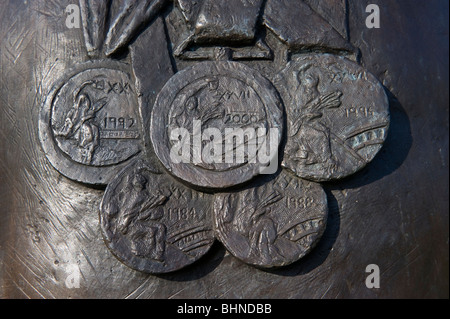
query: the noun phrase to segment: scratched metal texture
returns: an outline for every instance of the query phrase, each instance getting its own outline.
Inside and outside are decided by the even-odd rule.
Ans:
[[[0,3],[0,297],[5,298],[448,298],[449,268],[448,225],[448,1],[376,0],[382,11],[381,29],[371,30],[365,28],[366,7],[372,0],[342,1],[346,10],[339,15],[349,20],[345,23],[335,16],[327,19],[360,50],[361,64],[378,77],[390,93],[391,129],[384,147],[372,163],[359,173],[339,182],[325,184],[330,208],[329,222],[322,240],[308,256],[290,266],[275,271],[265,271],[246,265],[227,253],[219,243],[214,244],[210,252],[196,263],[176,273],[156,276],[137,272],[120,263],[108,250],[102,239],[97,213],[104,190],[90,188],[67,179],[52,168],[42,151],[38,137],[39,109],[52,82],[61,76],[66,68],[88,59],[81,30],[65,28],[65,7],[72,2],[67,0],[31,1],[10,0]],[[373,263],[379,265],[381,272],[381,289],[371,289],[365,287],[366,266]],[[79,289],[69,289],[64,282],[75,269],[81,274]],[[325,16],[331,12],[314,1],[307,1]]]

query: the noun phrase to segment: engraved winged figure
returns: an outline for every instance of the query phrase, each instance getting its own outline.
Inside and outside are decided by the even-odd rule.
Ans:
[[[95,149],[99,144],[100,139],[98,126],[95,124],[94,120],[96,113],[102,109],[107,103],[107,98],[101,98],[93,103],[89,94],[81,92],[85,87],[94,83],[95,82],[89,81],[83,84],[79,89],[75,91],[73,98],[73,105],[65,117],[64,126],[56,132],[56,136],[66,138],[64,139],[76,138],[84,163],[89,164],[91,163]]]
[[[143,257],[148,257],[162,262],[165,249],[166,226],[159,220],[163,217],[164,213],[162,206],[168,199],[170,195],[166,195],[156,189],[150,189],[147,177],[139,172],[132,177],[130,181],[122,192],[124,199],[121,209],[121,213],[118,217],[117,226],[119,231],[124,235],[130,234],[132,250],[135,255]]]
[[[219,100],[224,94],[223,89],[221,89],[219,79],[213,77],[205,79],[205,82],[201,86],[191,90],[182,97],[183,104],[182,102],[178,108],[177,107],[171,115],[171,121],[172,127],[191,129],[195,125],[195,121],[199,121],[202,131],[210,126],[213,127],[218,126],[213,121],[223,121],[225,117],[225,109],[223,103]],[[194,139],[192,135],[188,135],[181,141],[182,145],[190,145],[191,154],[196,154],[195,157],[202,157],[202,148],[197,147],[190,142]],[[215,169],[215,164],[201,163],[201,166],[208,169]],[[202,146],[206,144],[204,140]],[[189,162],[190,158],[185,159]]]
[[[327,125],[321,122],[320,120],[327,109],[337,108],[341,106],[341,102],[342,92],[338,91],[324,94],[320,93],[318,88],[320,81],[320,76],[311,64],[307,64],[300,69],[297,75],[297,81],[298,85],[294,93],[293,99],[295,106],[291,113],[289,133],[290,138],[294,137],[298,143],[292,147],[289,151],[295,159],[303,161],[307,165],[315,164],[319,163],[323,164],[328,163],[331,170],[336,166],[336,161],[332,153],[331,144],[331,132]]]
[[[270,216],[271,210],[271,206],[283,199],[283,195],[279,191],[274,191],[269,193],[265,192],[259,196],[261,200],[258,200],[256,205],[249,205],[243,202],[241,203],[242,208],[236,211],[227,208],[222,218],[222,223],[231,223],[236,230],[247,238],[249,242],[249,249],[247,252],[247,257],[258,256],[263,264],[270,264],[274,260],[282,258],[282,256],[275,244],[278,236],[276,224]],[[255,192],[252,196],[257,196]]]
[[[184,96],[184,103],[177,109],[176,109],[172,115],[172,122],[177,123],[179,127],[190,128],[194,120],[198,120],[201,121],[202,127],[206,126],[208,122],[219,119],[223,119],[225,116],[225,111],[220,99],[224,94],[221,89],[219,80],[214,78],[207,78],[204,83],[198,88]]]

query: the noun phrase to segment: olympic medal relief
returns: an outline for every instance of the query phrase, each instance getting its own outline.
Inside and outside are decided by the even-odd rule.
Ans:
[[[197,296],[210,298],[272,295],[272,289],[262,289],[249,264],[261,270],[260,275],[276,276],[276,267],[298,267],[298,275],[329,253],[324,251],[341,221],[331,209],[337,200],[320,183],[335,182],[358,172],[375,159],[386,140],[390,126],[389,95],[382,83],[356,60],[361,53],[347,40],[349,23],[328,22],[318,3],[336,3],[333,11],[346,1],[232,0],[203,0],[101,1],[79,0],[82,21],[78,36],[85,40],[84,56],[62,61],[59,72],[45,80],[39,115],[39,136],[43,152],[51,165],[81,194],[90,194],[86,201],[69,203],[67,217],[84,202],[87,212],[99,212],[99,230],[110,253],[124,265],[138,272],[155,275],[165,282],[157,293],[145,286],[155,278],[147,277],[141,286],[151,296]],[[228,315],[272,313],[271,303],[217,303],[217,307],[192,303],[178,306],[177,313],[210,316],[213,312]],[[173,282],[187,282],[190,277],[192,289],[169,289]],[[123,274],[134,274],[125,267],[116,276],[124,283]],[[197,285],[205,277],[213,287]],[[101,203],[92,199],[103,191]],[[217,273],[226,270],[233,278]],[[59,212],[53,216],[66,216],[66,211]],[[94,187],[91,195],[84,187]],[[341,12],[343,18],[348,19],[348,12]],[[299,261],[310,253],[310,260]]]
[[[265,167],[271,164],[270,157],[267,161],[263,155],[268,152],[276,159],[283,129],[283,116],[282,105],[278,94],[272,84],[258,72],[240,63],[232,62],[203,62],[190,68],[181,71],[170,79],[159,94],[153,110],[151,124],[151,137],[156,154],[169,173],[191,185],[211,189],[221,189],[242,184],[263,172]],[[275,166],[272,174],[278,170]]]
[[[142,160],[138,160],[127,167],[108,185],[101,205],[100,222],[105,241],[111,252],[125,264],[138,271],[155,274],[166,273],[180,269],[196,261],[206,253],[214,242],[211,217],[212,207],[212,196],[204,193],[200,193],[185,187],[167,175],[163,174]]]
[[[142,148],[141,138],[142,132],[135,86],[125,64],[108,61],[95,61],[80,65],[66,72],[65,76],[55,83],[41,111],[40,126],[40,139],[48,159],[57,170],[68,178],[87,184],[93,184],[104,185],[133,158],[141,152]]]
[[[387,136],[390,121],[388,97],[382,85],[374,76],[359,65],[347,59],[328,54],[304,55],[290,62],[284,70],[276,77],[275,84],[283,96],[286,106],[288,133],[282,166],[295,173],[299,177],[318,182],[340,179],[356,173],[372,161],[381,148]]]

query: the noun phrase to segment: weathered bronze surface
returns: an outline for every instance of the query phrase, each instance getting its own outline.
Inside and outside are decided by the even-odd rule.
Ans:
[[[324,0],[244,0],[222,1],[207,0],[47,1],[9,1],[0,4],[0,131],[2,138],[0,145],[0,296],[6,298],[249,298],[448,297],[448,35],[448,2],[379,1],[381,28],[370,28],[366,25],[368,1]],[[190,131],[194,121],[204,119],[202,128],[278,128],[276,172],[265,171],[247,155],[243,163],[187,162],[177,168],[167,155],[173,141],[166,139],[170,128],[185,127]],[[366,285],[366,266],[376,263],[381,271],[381,288],[372,289]],[[68,25],[68,18],[81,18],[78,25]],[[67,8],[79,8],[79,16]]]

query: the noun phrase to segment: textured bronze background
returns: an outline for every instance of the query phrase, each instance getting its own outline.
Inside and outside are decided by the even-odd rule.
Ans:
[[[49,163],[42,151],[38,135],[39,110],[53,82],[64,75],[67,68],[89,60],[96,52],[86,48],[82,29],[67,29],[65,7],[73,1],[9,1],[0,4],[0,136],[0,199],[0,296],[11,298],[115,297],[120,298],[227,298],[239,297],[298,298],[351,298],[448,297],[448,68],[448,1],[377,0],[381,10],[381,29],[365,28],[366,6],[375,1],[316,1],[266,0],[265,16],[260,21],[266,28],[265,42],[275,51],[273,64],[265,60],[268,55],[262,40],[258,45],[258,52],[243,47],[232,51],[236,57],[254,55],[261,57],[261,63],[245,62],[268,77],[280,71],[286,47],[301,50],[303,43],[310,43],[307,49],[323,52],[359,49],[361,64],[378,78],[389,92],[391,119],[390,132],[382,150],[368,166],[349,179],[325,184],[330,211],[324,235],[314,250],[304,258],[288,267],[272,271],[262,271],[241,262],[216,245],[194,266],[167,275],[153,276],[134,271],[117,260],[104,244],[98,220],[98,209],[104,190],[90,188],[61,176]],[[134,61],[135,74],[150,72],[158,76],[154,78],[139,77],[139,103],[152,105],[157,93],[175,70],[181,70],[195,63],[188,59],[173,60],[167,54],[166,33],[174,45],[181,43],[176,36],[183,27],[172,23],[186,18],[172,14],[169,10],[132,42],[129,56],[116,32],[111,32],[106,45],[108,52]],[[377,263],[381,271],[381,289],[368,289],[365,285],[366,265]],[[74,269],[82,273],[79,289],[68,289],[64,282]],[[134,6],[144,20],[152,18],[152,12]],[[118,16],[118,8],[113,5],[110,10],[113,17]],[[153,153],[148,155],[152,162],[158,163]],[[134,28],[140,21],[131,21],[130,28]],[[144,113],[143,120],[148,122],[150,114]],[[285,47],[279,45],[278,38],[283,39]],[[152,55],[145,47],[154,47]],[[288,22],[290,29],[282,28]],[[186,35],[193,30],[186,28]]]

